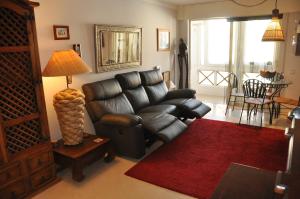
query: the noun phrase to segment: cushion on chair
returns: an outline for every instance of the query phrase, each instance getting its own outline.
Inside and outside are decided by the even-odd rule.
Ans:
[[[237,92],[239,91],[235,88],[233,89],[232,90],[231,95],[234,96],[238,97],[242,97],[245,95],[241,92]]]
[[[260,105],[264,104],[268,104],[272,103],[272,100],[268,99],[256,98],[245,98],[245,102],[247,103]]]

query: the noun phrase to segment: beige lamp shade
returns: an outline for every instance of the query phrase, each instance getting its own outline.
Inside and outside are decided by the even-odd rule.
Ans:
[[[277,17],[273,17],[272,20],[268,26],[263,36],[262,41],[284,41],[284,36],[283,31],[278,18]]]
[[[74,50],[65,50],[61,51],[55,51],[52,55],[47,64],[42,74],[47,77],[56,76],[69,76],[77,74],[86,73],[91,71],[89,66],[84,62]]]

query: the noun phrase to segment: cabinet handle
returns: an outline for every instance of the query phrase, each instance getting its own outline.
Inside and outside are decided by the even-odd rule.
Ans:
[[[40,180],[40,184],[44,183],[47,179],[43,176],[42,176]]]
[[[38,164],[40,167],[43,163],[41,159],[38,159]]]
[[[11,199],[16,199],[17,197],[16,198],[16,193],[14,192],[15,191],[11,192],[10,196],[11,194]]]

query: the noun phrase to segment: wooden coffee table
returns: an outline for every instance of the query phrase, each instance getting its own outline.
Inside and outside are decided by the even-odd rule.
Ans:
[[[240,164],[232,163],[224,175],[219,184],[216,188],[213,194],[210,199],[272,199],[274,196],[274,188],[276,176],[276,172],[268,171]]]
[[[109,138],[105,138],[95,135],[87,134],[84,138],[83,143],[75,146],[65,146],[62,140],[58,141],[55,145],[53,150],[55,163],[59,165],[62,169],[69,167],[72,169],[72,176],[73,180],[80,182],[84,179],[83,169],[88,165],[104,157],[105,162],[110,162],[114,159],[115,155],[111,140]],[[100,138],[103,140],[99,142],[94,142],[96,138]]]

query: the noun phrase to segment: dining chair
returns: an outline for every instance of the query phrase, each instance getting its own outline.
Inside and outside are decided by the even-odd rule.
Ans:
[[[243,85],[244,99],[242,107],[242,109],[240,117],[239,124],[241,124],[241,120],[245,106],[246,103],[247,105],[247,121],[250,120],[252,111],[254,110],[255,115],[257,111],[259,107],[261,111],[261,118],[260,127],[262,127],[262,122],[264,110],[264,105],[268,105],[269,110],[270,114],[270,123],[272,123],[272,112],[270,104],[272,103],[272,100],[266,98],[267,87],[266,86],[263,82],[255,79],[250,79],[246,81],[245,81]],[[252,109],[251,107],[252,104]]]
[[[284,98],[286,97],[277,96],[279,97],[274,97],[274,101],[273,108],[274,115],[277,119],[278,118],[282,108],[291,109],[292,109],[298,106],[299,108],[300,104],[300,95],[298,99],[299,100],[288,98]]]
[[[283,73],[276,72],[274,76],[270,78],[265,78],[272,82],[277,82],[284,79],[284,77]],[[267,88],[267,97],[270,98],[275,96],[273,95],[272,97],[272,92],[273,94],[275,90],[276,91],[277,88],[271,87],[273,88]]]
[[[283,79],[284,79],[284,77],[283,73],[276,72],[274,76],[271,80],[272,81],[279,81]]]
[[[227,100],[227,104],[225,114],[226,115],[228,111],[228,109],[230,102],[233,102],[233,104],[232,110],[234,110],[235,105],[237,98],[243,98],[244,96],[245,95],[241,92],[238,92],[238,80],[237,76],[233,73],[229,73],[228,78],[228,88],[227,96],[228,96]],[[231,99],[233,96],[233,101]]]

